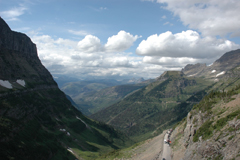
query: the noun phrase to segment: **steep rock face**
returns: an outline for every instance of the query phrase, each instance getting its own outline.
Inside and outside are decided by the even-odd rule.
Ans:
[[[232,71],[236,74],[233,76],[229,76],[225,77],[220,81],[213,86],[214,90],[215,89],[220,86],[220,91],[212,91],[200,101],[200,103],[194,106],[192,110],[188,114],[188,115],[174,130],[172,136],[173,146],[173,160],[182,159],[186,160],[197,159],[223,159],[228,160],[235,159],[239,158],[240,148],[240,105],[239,107],[240,99],[240,83],[239,79],[240,75],[239,73],[240,67],[235,67],[237,68],[231,69],[230,73],[225,73],[232,75]]]
[[[35,56],[37,52],[36,45],[33,43],[32,42],[30,38],[24,34],[13,31],[12,31],[2,18],[0,18],[0,24],[1,28],[0,29],[0,38],[1,36],[0,45],[0,49],[8,49],[23,53],[27,56],[32,57],[30,56]]]
[[[194,65],[193,64],[189,64],[182,69],[182,72],[187,75],[190,76],[194,76],[199,74],[207,67],[206,64],[202,64],[198,63]]]
[[[30,38],[24,34],[12,31],[2,18],[0,18],[0,80],[7,80],[11,83],[17,82],[15,80],[21,79],[26,81],[26,83],[36,83],[40,84],[49,83],[56,85],[56,84],[51,75],[48,71],[41,63],[38,57],[37,52],[36,45],[32,42]]]

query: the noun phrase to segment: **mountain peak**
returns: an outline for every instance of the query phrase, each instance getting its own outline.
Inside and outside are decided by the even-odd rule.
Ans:
[[[1,28],[0,29],[0,33],[4,31],[5,30],[11,31],[11,30],[7,23],[0,17],[0,24]]]
[[[165,80],[171,77],[181,77],[185,74],[181,71],[165,71],[163,74],[156,79],[158,81]]]
[[[8,49],[20,52],[22,54],[26,54],[26,56],[33,56],[37,55],[37,51],[36,46],[27,35],[18,32],[12,31],[5,21],[1,18],[0,19],[0,49]]]
[[[238,49],[226,53],[223,55],[211,65],[210,66],[206,66],[206,64],[199,64],[201,63],[195,64],[189,64],[182,69],[182,72],[189,77],[193,76],[194,77],[203,77],[211,79],[215,81],[219,79],[218,78],[224,77],[223,75],[228,71],[240,65],[240,49]],[[221,77],[218,76],[222,75],[221,76]]]
[[[13,86],[17,80],[24,80],[27,84],[32,83],[36,84],[37,83],[48,83],[55,84],[51,75],[42,64],[37,54],[37,50],[36,46],[27,35],[18,32],[12,31],[5,21],[0,17],[0,80],[3,80],[4,83],[11,83]]]
[[[217,60],[216,61],[215,63],[227,63],[231,61],[231,63],[239,59],[240,59],[240,49],[236,49],[238,50],[234,50],[226,53]]]

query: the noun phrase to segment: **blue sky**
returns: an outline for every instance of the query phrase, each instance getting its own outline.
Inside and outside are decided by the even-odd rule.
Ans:
[[[70,75],[80,78],[117,78],[135,77],[154,78],[158,76],[163,72],[167,70],[181,70],[186,64],[205,63],[210,64],[226,52],[232,50],[240,48],[240,16],[240,0],[223,0],[220,4],[218,0],[67,0],[10,0],[6,1],[0,0],[0,15],[9,25],[12,30],[22,32],[28,35],[37,46],[39,58],[52,74],[57,75],[59,74]]]

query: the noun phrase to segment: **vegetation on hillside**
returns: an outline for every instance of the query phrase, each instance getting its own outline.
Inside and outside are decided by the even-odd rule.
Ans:
[[[82,115],[76,108],[72,107],[70,103],[62,92],[57,89],[50,89],[46,90],[42,90],[16,94],[9,96],[0,99],[1,112],[0,121],[0,134],[1,140],[0,147],[1,145],[0,157],[7,159],[74,159],[74,157],[81,157],[85,159],[96,159],[109,152],[110,151],[134,144],[127,136],[107,125],[89,119]]]
[[[220,102],[225,103],[227,103],[233,100],[234,100],[233,95],[236,95],[240,93],[240,85],[235,86],[235,87],[228,91],[212,91],[206,96],[204,98],[201,102],[193,107],[193,113],[199,111],[199,110],[204,113],[206,113],[205,117],[211,117],[218,116],[219,118],[215,119],[208,118],[207,121],[202,124],[194,136],[193,141],[197,142],[200,136],[205,140],[211,137],[216,131],[220,131],[227,123],[229,121],[236,117],[238,118],[236,119],[240,119],[240,107],[238,110],[237,108],[233,109],[230,113],[225,116],[220,118],[220,116],[222,114],[227,110],[221,110],[220,112],[213,109],[217,104],[218,106]]]
[[[112,125],[117,128],[125,132],[137,141],[140,141],[156,135],[160,133],[166,128],[171,126],[185,117],[195,103],[199,102],[206,93],[204,91],[211,83],[200,78],[194,79],[185,77],[177,72],[170,72],[164,75],[166,79],[154,82],[136,92],[117,103],[91,116],[91,118],[105,122]]]

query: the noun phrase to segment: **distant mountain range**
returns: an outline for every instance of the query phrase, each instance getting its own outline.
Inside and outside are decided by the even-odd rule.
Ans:
[[[134,79],[127,79],[120,81],[118,81],[110,79],[100,80],[84,81],[68,82],[61,85],[61,90],[65,93],[71,97],[76,104],[77,108],[84,114],[86,115],[90,115],[117,102],[121,100],[128,95],[133,92],[141,88],[154,81],[155,80],[146,80],[146,81],[142,78],[137,79],[133,78]],[[59,79],[56,79],[56,80],[59,85]]]

